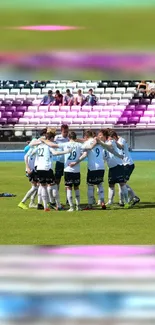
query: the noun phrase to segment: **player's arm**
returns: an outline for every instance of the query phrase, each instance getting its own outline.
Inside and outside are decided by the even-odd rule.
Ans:
[[[85,151],[76,162],[73,162],[69,164],[70,167],[74,167],[75,166],[81,162],[87,157],[88,153]]]
[[[60,145],[57,144],[46,139],[42,138],[39,139],[39,140],[44,143],[48,146],[52,148],[60,148]]]
[[[81,138],[77,138],[76,141],[76,142],[83,143],[85,142],[85,139]]]
[[[119,143],[116,141],[116,144],[119,149],[123,150],[124,149],[124,145]]]
[[[72,149],[67,149],[63,151],[57,151],[51,148],[50,147],[50,151],[54,157],[55,156],[64,155],[72,152]]]
[[[29,147],[33,147],[38,145],[42,143],[41,142],[39,138],[38,140],[36,140],[32,141],[29,145],[31,146]]]
[[[113,144],[105,144],[103,141],[99,140],[98,141],[98,142],[103,148],[107,150],[113,154],[117,157],[123,159],[124,157],[124,156],[115,151],[112,145]]]
[[[25,165],[26,165],[26,169],[28,173],[28,174],[32,172],[31,171],[28,161],[28,158],[31,157],[35,154],[36,154],[36,149],[33,150],[32,149],[28,150],[31,151],[27,153],[24,157]]]

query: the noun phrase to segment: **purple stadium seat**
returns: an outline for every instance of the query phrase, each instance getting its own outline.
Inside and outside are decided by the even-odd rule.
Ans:
[[[17,113],[18,111],[22,112],[26,112],[27,108],[28,107],[22,106],[18,106],[16,109]]]
[[[4,112],[5,110],[5,106],[0,106],[0,112]]]
[[[59,117],[62,118],[66,118],[66,112],[62,112],[60,111],[55,113],[57,114],[55,116],[59,118]]]
[[[8,100],[3,100],[2,103],[2,105],[7,106],[12,105],[12,101]]]
[[[29,124],[34,124],[35,125],[40,123],[40,119],[38,118],[32,118],[29,120]]]
[[[0,111],[0,119],[2,117],[2,113]]]
[[[76,112],[72,111],[71,111],[67,112],[67,113],[66,117],[69,118],[76,118],[77,116],[77,112],[75,111]]]
[[[131,104],[127,105],[125,110],[135,110],[136,105],[135,107],[135,105],[129,105]],[[137,107],[138,107],[138,106],[137,105]]]
[[[137,105],[139,106],[135,106],[136,111],[138,109],[139,110],[143,110],[143,111],[147,109],[147,106],[145,105]]]
[[[25,118],[29,118],[30,119],[34,117],[34,113],[32,112],[25,112],[24,115]]]
[[[141,100],[141,104],[145,105],[149,105],[151,101],[150,99],[145,98]]]
[[[4,125],[5,124],[7,123],[7,118],[0,118],[0,124]]]
[[[1,115],[2,113],[2,117],[7,118],[11,118],[12,116],[12,112],[2,112]]]
[[[61,119],[63,124],[68,124],[68,125],[72,124],[72,118],[63,118]]]
[[[101,111],[103,112],[99,112],[99,118],[108,118],[110,116],[110,112],[108,111]]]
[[[45,118],[55,118],[56,113],[54,112],[45,112]]]
[[[18,122],[18,118],[13,117],[15,118],[11,117],[13,118],[8,118],[7,123],[10,124],[17,124]]]
[[[79,106],[75,106],[77,105],[71,107],[71,111],[76,111],[77,112],[81,111],[81,107]]]
[[[19,119],[18,123],[21,124],[25,125],[23,124],[29,124],[29,119],[27,118],[19,118]]]
[[[23,117],[24,113],[22,112],[13,112],[12,117],[15,118],[19,118]]]
[[[135,124],[139,123],[140,118],[138,117],[132,117],[128,119],[128,123]]]
[[[149,123],[150,121],[150,117],[146,117],[144,116],[140,118],[140,123]]]
[[[82,118],[87,118],[89,113],[87,112],[86,112],[81,111],[77,113],[77,117]]]
[[[133,113],[131,110],[126,111],[126,109],[123,113],[123,117],[131,117]]]
[[[144,116],[147,117],[154,117],[155,115],[155,111],[153,110],[148,110],[144,112]]]
[[[95,112],[93,111],[89,113],[89,117],[91,118],[95,118],[93,119],[98,118],[99,114],[99,112]]]
[[[143,111],[139,110],[135,110],[132,115],[133,116],[137,116],[142,117],[144,113]]]
[[[128,117],[123,117],[119,118],[119,119],[117,123],[120,124],[127,124],[128,122]]]
[[[16,111],[16,107],[14,106],[9,106],[5,107],[5,109],[6,113],[7,111],[11,112],[15,112]]]
[[[105,124],[105,121],[106,119],[102,117],[98,118],[97,117],[94,121],[95,124]]]
[[[75,124],[83,124],[83,118],[73,118],[72,123]]]
[[[19,106],[23,104],[23,101],[19,100],[14,100],[12,103],[12,105],[17,106]]]
[[[26,109],[30,112],[34,112],[34,113],[38,111],[38,107],[36,106],[28,106],[28,109]]]
[[[31,106],[32,104],[32,100],[26,100],[28,99],[24,100],[23,101],[23,105],[26,106]]]

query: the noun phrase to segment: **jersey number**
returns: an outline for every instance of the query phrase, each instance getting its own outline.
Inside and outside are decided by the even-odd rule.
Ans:
[[[96,157],[98,157],[100,153],[100,152],[99,148],[96,148]]]
[[[77,151],[72,151],[74,152],[71,152],[69,157],[68,160],[75,160],[77,155],[76,152]]]
[[[38,155],[39,157],[43,157],[44,155],[44,148],[39,148],[38,151]]]

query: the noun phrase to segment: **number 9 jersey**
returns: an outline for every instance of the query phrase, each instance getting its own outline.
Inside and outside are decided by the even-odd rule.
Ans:
[[[90,171],[99,170],[103,170],[105,169],[104,164],[104,153],[105,151],[101,145],[97,144],[92,150],[88,150],[88,168]],[[92,138],[88,140],[82,145],[83,150],[93,144],[94,140],[93,138]]]

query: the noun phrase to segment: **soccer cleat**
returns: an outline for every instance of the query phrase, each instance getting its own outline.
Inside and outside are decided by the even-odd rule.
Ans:
[[[30,203],[29,206],[29,208],[33,208],[37,209],[38,205],[34,204],[35,203]]]
[[[40,210],[44,210],[44,208],[42,204],[38,204],[37,209]]]
[[[111,209],[112,205],[112,203],[108,202],[105,204],[106,208],[107,208]]]
[[[49,208],[52,209],[56,210],[57,208],[56,209],[56,204],[55,203],[51,203],[51,201],[48,205]]]
[[[82,210],[80,206],[76,206],[76,211],[82,211]]]
[[[71,212],[75,211],[74,210],[74,208],[72,207],[68,210],[66,211]]]
[[[104,210],[106,210],[106,206],[104,202],[101,203],[101,208]]]
[[[29,208],[22,202],[21,201],[18,205],[18,207],[22,209],[27,210]]]
[[[48,208],[44,209],[45,212],[49,212],[50,210],[50,208]]]
[[[132,201],[132,206],[133,206],[138,203],[140,202],[140,198],[136,196],[135,196]]]
[[[120,207],[124,207],[124,203],[122,202],[120,202],[119,205]]]
[[[82,210],[93,210],[93,207],[88,205],[89,206],[87,206]]]
[[[56,207],[55,210],[58,211],[64,211],[65,210],[63,206],[59,206],[61,207]]]
[[[124,209],[128,209],[132,206],[128,203],[125,203],[124,205]]]

